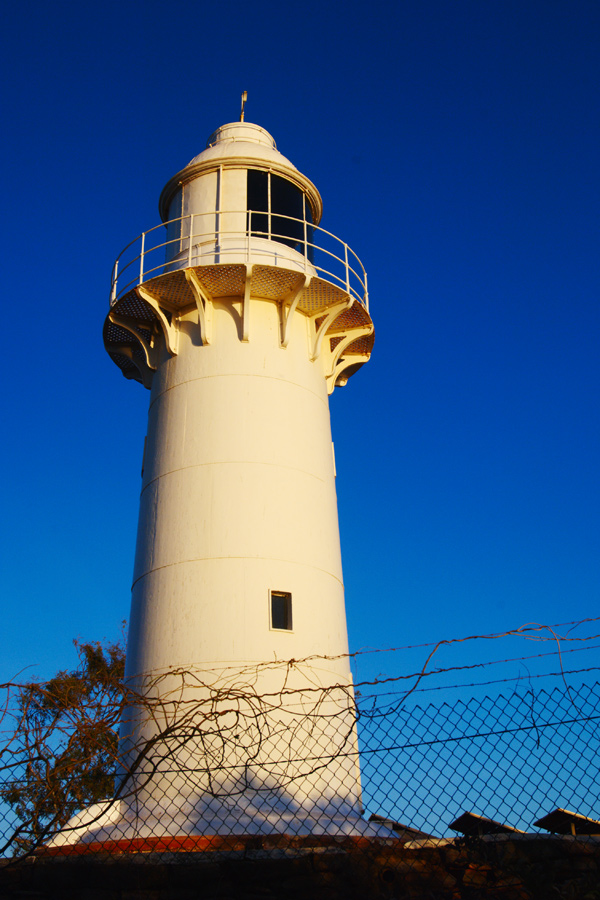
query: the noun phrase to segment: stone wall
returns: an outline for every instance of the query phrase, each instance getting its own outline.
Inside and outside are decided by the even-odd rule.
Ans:
[[[392,846],[346,847],[304,850],[260,848],[238,853],[148,854],[135,854],[103,858],[84,856],[65,858],[40,857],[15,864],[5,861],[0,867],[0,898],[8,900],[198,900],[346,900],[490,900],[600,900],[600,840],[528,835],[418,842]]]

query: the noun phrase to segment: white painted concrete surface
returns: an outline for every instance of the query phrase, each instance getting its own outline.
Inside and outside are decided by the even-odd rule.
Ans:
[[[165,710],[152,722],[142,709],[134,709],[122,728],[123,748],[153,738],[159,729],[195,704],[199,704],[186,744],[162,738],[136,774],[137,798],[99,812],[99,819],[57,839],[64,842],[166,834],[290,833],[375,834],[379,830],[361,820],[360,785],[348,650],[334,470],[324,354],[314,359],[315,324],[299,310],[290,319],[287,345],[282,348],[280,303],[247,290],[245,295],[206,299],[212,319],[210,344],[202,345],[197,312],[180,317],[176,354],[168,352],[163,339],[151,391],[132,596],[127,671],[129,683],[165,699]],[[268,133],[248,122],[221,127],[210,139],[211,146],[189,164],[196,176],[181,186],[172,179],[162,202],[168,216],[245,209],[248,158],[286,176],[293,171],[313,207],[321,203],[317,190],[277,150]],[[293,630],[274,630],[271,626],[270,591],[291,592]],[[181,253],[169,255],[182,267],[190,254],[182,235]],[[174,670],[192,672],[196,681],[180,692],[181,676]],[[292,258],[293,249],[263,240],[276,253]],[[238,735],[223,711],[237,709]],[[210,707],[210,688],[229,692]],[[314,715],[319,688],[332,689]],[[272,699],[256,713],[256,700],[267,693]],[[204,164],[217,161],[229,167],[209,171]],[[221,726],[202,718],[211,708]],[[153,677],[175,673],[151,687]],[[146,785],[145,776],[152,766],[156,769]],[[274,663],[294,659],[291,667]]]

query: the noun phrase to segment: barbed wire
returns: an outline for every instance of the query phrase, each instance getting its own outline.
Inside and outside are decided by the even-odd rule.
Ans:
[[[191,675],[218,671],[221,677],[225,672],[233,673],[236,681],[242,676],[247,676],[270,669],[279,669],[284,666],[290,669],[319,661],[329,662],[373,654],[389,654],[407,650],[434,647],[434,652],[429,655],[422,669],[417,671],[396,676],[379,676],[376,680],[356,682],[355,686],[398,680],[427,677],[448,672],[531,660],[589,649],[598,649],[600,645],[578,648],[559,649],[543,654],[533,654],[517,657],[508,657],[496,660],[486,660],[478,663],[441,667],[425,671],[426,665],[440,647],[480,640],[496,640],[506,637],[522,637],[529,640],[532,633],[547,631],[551,633],[550,637],[541,636],[533,639],[551,641],[557,644],[574,642],[581,643],[600,638],[600,633],[582,637],[571,637],[555,634],[554,628],[569,626],[577,626],[600,620],[600,616],[553,625],[533,623],[514,629],[495,633],[470,635],[460,638],[445,639],[434,642],[378,649],[365,649],[338,655],[314,654],[298,659],[263,661],[244,666],[219,665],[213,664],[210,668],[197,665],[189,668],[167,667],[153,671],[152,677],[159,679],[169,675],[185,673]],[[0,683],[0,691],[18,690],[23,684],[15,681]],[[42,686],[45,681],[35,682]]]
[[[513,635],[525,635],[530,631],[536,631],[541,628],[552,630],[572,626],[571,630],[576,627],[586,624],[600,621],[600,616],[547,625],[540,625],[533,623],[499,632],[483,635],[476,635],[450,639],[436,640],[410,645],[402,645],[386,648],[362,648],[349,655],[353,657],[362,655],[397,652],[401,651],[419,649],[460,642],[476,639],[490,639]],[[568,638],[564,635],[563,640],[587,640],[591,638]]]
[[[448,690],[467,688],[476,688],[498,684],[515,683],[515,688],[532,679],[559,677],[575,674],[582,674],[600,671],[600,666],[579,669],[561,670],[554,672],[535,673],[524,676],[513,676],[505,678],[478,682],[441,685],[431,687],[417,688],[414,693],[436,692]],[[370,695],[362,695],[366,698],[371,697],[379,698],[387,696],[397,696],[400,692],[391,692],[380,692]]]
[[[538,746],[541,732],[577,724],[591,727],[600,718],[586,695],[572,694],[566,675],[596,672],[600,667],[564,670],[563,655],[599,647],[588,643],[600,635],[570,636],[573,629],[600,617],[553,626],[531,623],[506,632],[441,641],[427,645],[430,650],[422,667],[411,674],[381,675],[352,684],[337,668],[325,665],[363,653],[261,662],[245,666],[173,667],[104,686],[100,692],[77,695],[77,703],[71,703],[68,691],[57,706],[51,682],[5,683],[1,714],[4,722],[0,752],[0,797],[13,806],[16,821],[5,837],[4,848],[20,854],[43,846],[54,835],[80,826],[68,825],[68,815],[86,806],[77,792],[76,776],[117,771],[112,797],[92,821],[100,822],[110,808],[123,803],[136,810],[150,803],[175,816],[173,797],[190,790],[234,809],[237,799],[256,796],[283,797],[292,809],[296,791],[308,790],[309,804],[326,797],[336,782],[339,796],[351,796],[356,789],[356,772],[347,768],[346,761],[419,747],[423,753],[429,747],[535,732]],[[527,722],[488,728],[471,728],[469,733],[427,736],[423,722],[413,725],[414,740],[382,740],[390,734],[397,734],[410,713],[404,702],[415,692],[515,681],[507,678],[471,685],[420,686],[424,679],[436,675],[558,657],[560,672],[527,674],[526,678],[561,677],[565,684],[560,715],[543,722],[533,716],[534,693],[526,700],[513,693],[515,705],[523,702]],[[511,637],[555,642],[555,651],[452,666],[428,668],[440,647],[479,640],[494,640]],[[414,682],[402,690],[364,695],[360,688],[406,683]],[[97,743],[78,744],[82,734],[91,734],[96,728]],[[398,698],[382,710],[374,705],[384,695]],[[63,809],[55,808],[62,795],[72,797]],[[588,734],[588,746],[596,747],[596,732]],[[121,740],[116,740],[116,726],[121,722]],[[558,628],[571,627],[567,635],[558,634]],[[364,744],[367,722],[370,744]]]

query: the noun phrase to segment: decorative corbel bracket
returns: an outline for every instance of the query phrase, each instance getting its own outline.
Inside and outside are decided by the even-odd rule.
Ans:
[[[297,288],[282,302],[280,307],[281,327],[281,333],[280,344],[281,348],[287,348],[290,337],[290,324],[299,302],[303,291],[310,283],[311,279],[311,275],[306,275]],[[286,312],[286,304],[290,304],[289,305]]]
[[[319,357],[321,350],[324,336],[334,321],[344,310],[348,309],[353,305],[354,297],[347,297],[349,298],[330,307],[325,317],[316,331],[313,348],[311,356],[311,361],[315,361]]]
[[[354,328],[338,343],[334,350],[332,355],[331,366],[332,373],[334,372],[339,360],[342,356],[345,350],[356,340],[361,337],[369,335],[373,333],[374,329],[372,324],[362,327]]]
[[[158,299],[143,285],[139,285],[136,290],[141,299],[145,301],[152,309],[156,316],[161,326],[164,336],[167,349],[170,354],[174,356],[178,354],[179,332],[176,322],[176,317],[174,314],[170,323],[160,306]]]
[[[212,299],[198,278],[197,274],[193,268],[189,268],[184,270],[185,277],[189,284],[195,299],[198,312],[198,319],[202,344],[207,345],[211,343],[212,339],[213,311]]]
[[[129,346],[114,342],[106,342],[105,347],[108,353],[125,357],[132,363],[139,375],[141,383],[144,383],[143,378],[143,370],[147,367],[140,367],[139,361],[135,359],[132,348]],[[123,372],[124,376],[129,379],[134,379],[133,373],[129,372]]]
[[[331,357],[327,378],[328,394],[332,393],[341,372],[350,365],[354,364],[356,360],[352,358],[340,366],[339,362],[347,348],[356,340],[361,337],[369,335],[373,333],[375,327],[371,324],[366,326],[354,328],[336,345]]]
[[[108,319],[115,325],[125,330],[134,336],[141,347],[142,348],[147,366],[152,370],[156,370],[158,362],[156,356],[156,347],[151,339],[149,344],[137,328],[137,323],[133,320],[119,315],[113,311],[109,311]]]

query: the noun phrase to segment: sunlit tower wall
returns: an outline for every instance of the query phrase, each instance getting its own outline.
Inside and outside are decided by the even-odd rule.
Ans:
[[[106,349],[124,375],[150,389],[126,670],[128,682],[143,692],[156,674],[188,669],[213,688],[248,684],[255,695],[275,694],[282,688],[282,668],[275,661],[299,661],[287,668],[286,695],[263,723],[260,754],[248,769],[243,735],[220,750],[223,767],[206,782],[202,753],[195,745],[174,753],[159,744],[153,759],[155,774],[138,795],[135,829],[126,825],[133,813],[125,800],[108,817],[122,835],[261,833],[364,833],[355,732],[338,747],[347,720],[334,714],[352,696],[328,396],[368,360],[373,342],[366,276],[359,259],[346,244],[319,227],[323,204],[318,189],[279,152],[272,137],[258,125],[242,122],[221,126],[208,140],[207,147],[165,185],[158,203],[163,224],[137,238],[116,261],[104,338]],[[157,727],[135,709],[122,728],[122,745],[139,744]],[[298,722],[315,699],[314,688],[331,688],[320,721],[313,716],[304,731]],[[97,822],[94,837],[114,837],[108,822]]]

